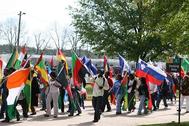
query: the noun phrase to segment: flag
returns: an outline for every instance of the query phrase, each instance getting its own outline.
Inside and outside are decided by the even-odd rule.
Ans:
[[[122,76],[126,70],[129,74],[131,72],[131,68],[130,67],[124,58],[120,55],[119,56],[119,63],[121,70]]]
[[[40,57],[37,62],[34,68],[34,69],[40,73],[41,77],[41,81],[45,84],[49,83],[48,82],[48,74],[45,66],[45,62],[43,58],[43,53],[41,53]]]
[[[52,69],[54,66],[53,55],[49,63]]]
[[[189,62],[185,57],[182,61],[181,68],[182,66],[182,70],[184,70],[185,75],[188,71],[189,73]]]
[[[66,65],[66,71],[68,74],[68,64],[65,56],[61,50],[62,49],[58,49],[57,52],[56,57],[57,55],[57,60],[60,61],[64,61],[64,62]]]
[[[148,79],[149,82],[159,85],[161,85],[161,84],[167,76],[166,73],[159,68],[152,65],[148,64],[140,59],[139,60],[137,64],[136,72],[136,76],[140,77],[144,77]]]
[[[1,83],[3,75],[3,70],[2,72],[3,66],[3,61],[1,57],[0,60],[0,83]]]
[[[8,69],[14,66],[15,62],[18,57],[18,52],[17,48],[14,48],[14,50],[7,64],[6,68],[8,68]]]
[[[74,110],[75,108],[75,103],[74,105],[73,95],[71,89],[71,88],[68,82],[67,78],[66,74],[67,75],[66,71],[65,66],[62,66],[62,67],[56,79],[59,83],[63,85],[63,88],[64,86],[66,90],[68,94],[68,95],[70,98],[71,104],[71,108],[72,106]],[[59,103],[62,103],[60,101],[60,97],[59,99]],[[61,109],[61,104],[60,107]]]
[[[72,54],[72,72],[73,82],[75,86],[80,87],[80,78],[81,80],[84,79],[85,75],[87,72],[86,68],[84,66],[80,60],[74,52]]]
[[[92,65],[91,59],[90,59],[85,56],[84,56],[81,61],[82,61],[82,62],[87,70],[92,76],[96,76],[97,74],[97,69],[95,65],[93,63]]]
[[[24,58],[26,54],[26,50],[25,45],[21,50],[20,54],[14,65],[14,68],[17,69],[21,68],[21,65]]]
[[[31,81],[32,79],[31,70],[28,76],[27,80],[25,84],[25,86],[23,90],[24,95],[26,99],[26,101],[28,105],[29,109],[30,108],[31,102]],[[25,62],[23,66],[25,68],[29,68],[30,66],[30,58],[28,58]]]
[[[108,72],[109,71],[108,60],[107,62],[107,57],[108,56],[104,55],[104,73]]]
[[[24,87],[26,81],[30,71],[30,68],[25,68],[27,69],[21,69],[14,72],[10,75],[8,76],[7,81],[7,85],[6,85],[9,92],[7,99],[7,116],[8,116],[10,120],[14,118],[15,118],[15,104],[19,96],[21,91]]]

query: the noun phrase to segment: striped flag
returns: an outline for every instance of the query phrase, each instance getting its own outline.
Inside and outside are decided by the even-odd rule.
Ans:
[[[68,74],[68,64],[65,56],[61,50],[62,49],[58,49],[57,52],[56,57],[57,55],[57,59],[60,63],[60,61],[64,61],[64,62],[66,65],[66,71]]]
[[[18,58],[18,52],[17,48],[14,48],[14,50],[7,64],[6,68],[8,68],[8,69],[14,66],[15,63],[17,58]]]
[[[90,59],[85,56],[84,56],[81,61],[82,61],[83,64],[87,70],[92,76],[96,76],[97,74],[97,69],[95,65],[93,63],[92,65],[91,59]]]
[[[80,79],[83,80],[85,76],[85,75],[87,72],[87,71],[83,64],[75,53],[73,51],[72,56],[72,73],[73,81],[75,86],[80,87],[81,86]]]
[[[131,72],[131,68],[130,67],[124,58],[120,55],[119,56],[119,63],[121,70],[122,76],[126,70],[129,74]]]
[[[31,104],[31,81],[32,79],[31,70],[28,76],[27,80],[25,84],[25,86],[23,90],[24,95],[26,99],[26,101],[28,105],[29,108]],[[28,58],[23,65],[24,68],[29,68],[30,66],[30,58]]]
[[[65,66],[62,66],[62,67],[56,79],[59,83],[63,85],[63,88],[64,86],[67,92],[68,92],[68,96],[70,97],[71,105],[72,109],[75,109],[75,106],[73,96],[70,85],[68,83],[67,75],[66,71]],[[60,103],[60,107],[61,109],[61,105]]]
[[[18,58],[15,63],[14,66],[15,69],[20,69],[21,67],[22,62],[26,54],[26,50],[25,45],[21,50],[21,51]]]
[[[48,74],[45,66],[45,62],[43,58],[43,53],[41,53],[40,57],[37,62],[34,68],[34,69],[40,73],[41,77],[41,79],[42,83],[47,84],[48,82]]]
[[[14,118],[15,118],[15,104],[19,96],[22,89],[24,88],[25,84],[26,81],[30,71],[30,68],[26,68],[28,69],[21,69],[14,72],[10,75],[8,76],[7,81],[7,85],[6,85],[9,92],[7,99],[7,113],[10,120]]]

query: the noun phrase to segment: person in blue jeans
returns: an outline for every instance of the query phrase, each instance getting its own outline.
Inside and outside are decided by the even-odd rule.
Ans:
[[[138,116],[139,115],[143,114],[141,113],[142,111],[143,108],[144,110],[144,114],[147,114],[148,112],[146,102],[145,104],[146,100],[150,99],[149,98],[149,96],[148,87],[146,82],[146,78],[142,77],[143,78],[140,78],[141,83],[138,89],[140,101],[138,112]]]
[[[121,113],[121,107],[122,101],[124,94],[123,96],[123,92],[121,88],[121,83],[122,77],[119,73],[116,77],[115,83],[114,84],[112,88],[112,92],[115,94],[116,100],[116,115],[122,114]]]

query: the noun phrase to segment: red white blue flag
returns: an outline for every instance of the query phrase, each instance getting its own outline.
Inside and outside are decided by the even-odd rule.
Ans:
[[[137,64],[136,72],[136,76],[141,77],[146,77],[149,82],[159,85],[161,85],[161,84],[167,76],[165,72],[159,68],[152,65],[148,64],[144,61],[140,59],[139,60]]]

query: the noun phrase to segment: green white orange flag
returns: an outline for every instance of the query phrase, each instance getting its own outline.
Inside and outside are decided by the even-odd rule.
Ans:
[[[17,48],[15,48],[7,64],[6,68],[8,68],[8,69],[14,66],[15,63],[17,58],[18,58],[18,52]]]
[[[35,70],[40,73],[41,77],[41,81],[45,84],[49,83],[48,82],[48,74],[46,69],[45,62],[43,58],[43,53],[41,53],[40,57],[37,62],[35,66],[34,67]]]
[[[57,53],[56,54],[57,59],[59,62],[64,61],[64,62],[66,65],[65,64],[66,67],[66,71],[68,75],[68,64],[65,56],[61,50],[62,49],[58,49]]]
[[[21,67],[22,62],[26,54],[26,50],[25,45],[21,50],[21,51],[18,58],[15,63],[14,66],[15,69],[20,69]]]
[[[21,69],[14,72],[10,75],[7,78],[7,85],[6,85],[9,92],[7,99],[7,113],[10,120],[14,118],[15,118],[15,104],[20,94],[20,93],[24,87],[30,71],[30,68],[26,68],[28,69]]]

